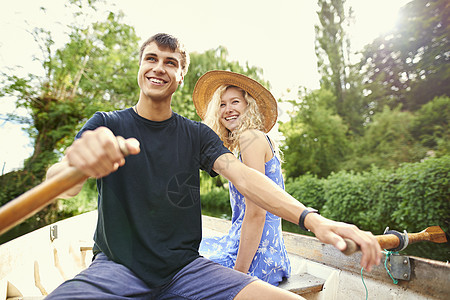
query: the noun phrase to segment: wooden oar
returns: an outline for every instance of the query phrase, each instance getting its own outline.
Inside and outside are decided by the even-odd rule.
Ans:
[[[52,178],[43,182],[37,186],[29,190],[23,194],[0,207],[0,234],[2,234],[13,227],[36,213],[51,203],[56,197],[77,184],[85,180],[87,177],[82,173],[72,166]]]
[[[50,179],[45,181],[16,198],[10,201],[1,207],[0,208],[0,235],[12,228],[33,215],[51,203],[59,195],[87,179],[88,177],[74,167],[70,167]],[[124,140],[122,137],[117,137],[120,148],[125,157],[129,153]]]
[[[407,243],[410,244],[422,241],[428,241],[436,243],[447,243],[446,233],[438,226],[431,226],[422,231],[418,233],[407,233],[409,242]],[[400,244],[400,240],[396,235],[392,234],[384,234],[375,236],[382,249],[393,249],[397,248]],[[352,240],[344,239],[347,244],[347,249],[341,252],[347,255],[350,255],[360,250],[359,246]]]

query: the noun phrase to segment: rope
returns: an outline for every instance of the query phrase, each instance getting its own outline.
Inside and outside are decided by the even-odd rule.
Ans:
[[[366,285],[364,281],[363,274],[363,272],[364,268],[361,268],[361,277],[363,285],[364,285],[366,297],[365,299],[367,300],[368,298],[368,290]]]
[[[388,274],[393,281],[394,284],[398,284],[398,280],[394,279],[389,270],[387,266],[387,262],[390,256],[394,254],[398,254],[398,252],[396,252],[385,250],[386,251],[382,251],[386,256],[384,264],[386,270]],[[368,290],[366,285],[364,281],[363,272],[364,268],[361,268],[361,279],[365,289],[366,300],[368,299]]]
[[[387,226],[383,234],[393,234],[397,236],[399,238],[400,244],[397,248],[389,250],[385,250],[381,252],[386,255],[385,259],[384,266],[388,274],[393,281],[394,284],[398,284],[398,280],[394,279],[390,271],[387,266],[387,263],[390,256],[394,254],[397,255],[399,250],[400,251],[404,249],[408,246],[409,242],[409,238],[406,230],[404,230],[404,234],[402,234],[398,232],[393,230],[389,230],[389,226],[388,228]],[[366,296],[366,300],[368,299],[368,290],[366,285],[364,281],[363,272],[364,268],[361,268],[361,279],[365,289]]]
[[[394,279],[389,270],[387,266],[387,262],[389,258],[392,254],[398,254],[398,252],[396,252],[385,250],[386,251],[382,252],[386,254],[386,256],[384,264],[386,270],[388,274],[393,281],[394,284],[398,284],[398,280]]]

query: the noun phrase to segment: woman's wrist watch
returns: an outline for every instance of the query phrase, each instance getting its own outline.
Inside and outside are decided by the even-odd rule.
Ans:
[[[301,229],[307,231],[311,231],[305,227],[304,223],[306,216],[310,213],[315,213],[319,214],[318,210],[310,207],[308,207],[304,209],[299,218],[299,222],[298,224],[300,228]]]

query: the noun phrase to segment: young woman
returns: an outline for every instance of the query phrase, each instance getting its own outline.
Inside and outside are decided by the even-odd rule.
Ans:
[[[284,183],[281,171],[281,165],[276,146],[266,133],[273,127],[277,118],[277,104],[272,94],[259,83],[243,75],[226,71],[211,71],[201,77],[195,87],[193,99],[198,113],[206,124],[214,130],[223,141],[225,146],[237,155],[242,162],[264,174],[278,185],[284,189]],[[229,186],[232,214],[232,226],[227,236],[203,239],[200,246],[200,254],[220,264],[259,278],[273,285],[278,285],[283,278],[290,276],[290,264],[283,240],[280,218],[254,204],[251,199],[246,199],[230,181]]]

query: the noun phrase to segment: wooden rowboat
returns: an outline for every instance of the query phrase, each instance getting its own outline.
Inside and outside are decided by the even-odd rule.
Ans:
[[[374,268],[371,273],[363,272],[362,276],[359,264],[361,253],[346,256],[329,245],[323,244],[314,238],[292,233],[284,232],[284,237],[292,266],[292,276],[279,286],[301,295],[307,299],[366,299],[366,292],[369,299],[450,299],[450,264],[416,257],[391,256],[387,265],[390,272],[388,273],[383,264]],[[92,258],[92,237],[96,222],[97,212],[93,211],[52,224],[15,239],[0,246],[0,300],[42,299],[62,282],[70,278],[88,266]],[[223,235],[227,233],[230,225],[229,221],[203,215],[203,233],[204,237]],[[399,283],[394,283],[390,275]]]

